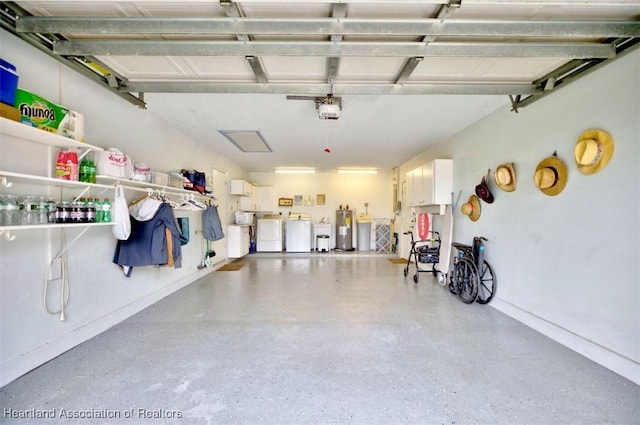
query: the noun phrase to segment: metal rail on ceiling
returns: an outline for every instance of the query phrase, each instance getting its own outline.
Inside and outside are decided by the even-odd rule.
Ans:
[[[512,95],[514,108],[525,106],[637,47],[640,40],[640,21],[551,21],[459,20],[440,17],[429,19],[348,19],[341,4],[336,3],[337,11],[331,18],[299,19],[246,18],[232,11],[227,18],[107,18],[85,17],[33,17],[14,2],[0,2],[0,23],[3,28],[131,103],[144,108],[144,92],[205,93],[368,94],[390,95],[401,94],[498,94]],[[237,83],[182,81],[131,81],[111,69],[98,59],[99,55],[161,55],[165,56],[230,55],[245,56],[255,73],[257,83]],[[449,83],[412,83],[408,78],[412,70],[424,57],[541,57],[568,58],[567,64],[536,81],[522,84],[469,82]],[[307,83],[269,82],[259,57],[267,55],[327,56],[327,83]],[[336,81],[340,58],[345,56],[380,56],[406,57],[407,61],[396,79],[396,84],[382,83],[340,83]],[[232,35],[239,41],[132,40],[82,41],[67,39],[70,33],[89,35],[121,34]],[[331,42],[255,42],[253,34],[274,35],[278,34],[321,35],[330,37]],[[420,36],[421,42],[344,42],[344,35]],[[491,38],[529,37],[536,41],[525,42],[487,41]],[[425,0],[424,4],[450,5],[451,1]],[[483,42],[471,42],[463,37],[479,37]],[[435,41],[435,37],[446,37],[448,42]],[[228,4],[237,9],[236,1]],[[267,4],[272,0],[256,0]]]

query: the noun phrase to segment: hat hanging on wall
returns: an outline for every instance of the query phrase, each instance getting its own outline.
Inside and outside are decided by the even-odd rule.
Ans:
[[[537,166],[533,177],[534,183],[544,194],[551,196],[556,196],[564,190],[567,182],[567,168],[565,163],[557,157],[557,153],[555,152],[549,157],[542,160]]]
[[[582,133],[578,139],[574,149],[574,154],[577,167],[580,172],[588,175],[593,174],[602,169],[608,164],[614,152],[614,141],[610,134],[603,130],[597,129],[591,129]]]
[[[491,204],[495,200],[488,186],[487,179],[490,174],[490,168],[487,174],[487,177],[483,177],[480,184],[475,187],[475,192],[478,197],[487,203]]]
[[[494,179],[497,186],[501,189],[507,192],[511,192],[515,191],[516,185],[516,178],[515,171],[513,163],[506,163],[498,166],[494,173]]]
[[[479,199],[476,195],[471,195],[466,203],[462,204],[460,209],[463,214],[469,216],[470,220],[475,222],[480,218],[481,212],[481,207]]]

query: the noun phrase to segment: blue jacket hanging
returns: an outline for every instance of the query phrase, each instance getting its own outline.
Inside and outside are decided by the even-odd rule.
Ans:
[[[224,238],[224,234],[221,223],[217,208],[217,206],[208,206],[203,212],[202,220],[203,228],[203,234],[204,238],[211,241],[215,241]]]
[[[162,203],[153,217],[146,221],[140,221],[131,216],[131,234],[128,240],[119,240],[116,246],[113,262],[122,267],[126,276],[130,277],[133,266],[165,265],[173,263],[175,268],[181,268],[181,243],[180,239],[181,233],[176,224],[176,220],[170,205],[166,203]]]

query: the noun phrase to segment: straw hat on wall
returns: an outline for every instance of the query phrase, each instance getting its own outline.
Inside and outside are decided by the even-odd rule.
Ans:
[[[514,163],[505,163],[497,167],[494,173],[494,179],[497,186],[501,189],[507,192],[513,192],[516,187],[516,176],[514,167]]]
[[[610,134],[603,130],[597,129],[590,129],[581,134],[574,148],[574,156],[578,170],[584,174],[588,175],[593,174],[602,169],[608,164],[614,152],[614,141]]]
[[[533,178],[535,184],[544,194],[551,196],[555,196],[562,192],[566,186],[567,182],[567,168],[565,163],[557,157],[557,153],[555,151],[552,156],[544,159],[537,165]]]
[[[480,199],[475,195],[471,195],[466,203],[462,204],[460,209],[463,214],[468,216],[471,220],[475,222],[480,218],[481,212]]]

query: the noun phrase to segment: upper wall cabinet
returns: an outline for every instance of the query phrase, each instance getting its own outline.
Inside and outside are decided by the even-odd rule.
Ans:
[[[257,186],[253,188],[256,195],[256,211],[267,212],[273,212],[275,203],[274,200],[274,191],[272,187],[263,187]]]
[[[230,191],[230,195],[248,196],[252,196],[252,185],[248,182],[244,180],[231,180]]]
[[[431,205],[445,205],[451,203],[451,195],[453,188],[453,160],[449,159],[437,159],[427,163],[408,172],[406,176],[407,194],[407,201],[410,207],[426,206]]]

